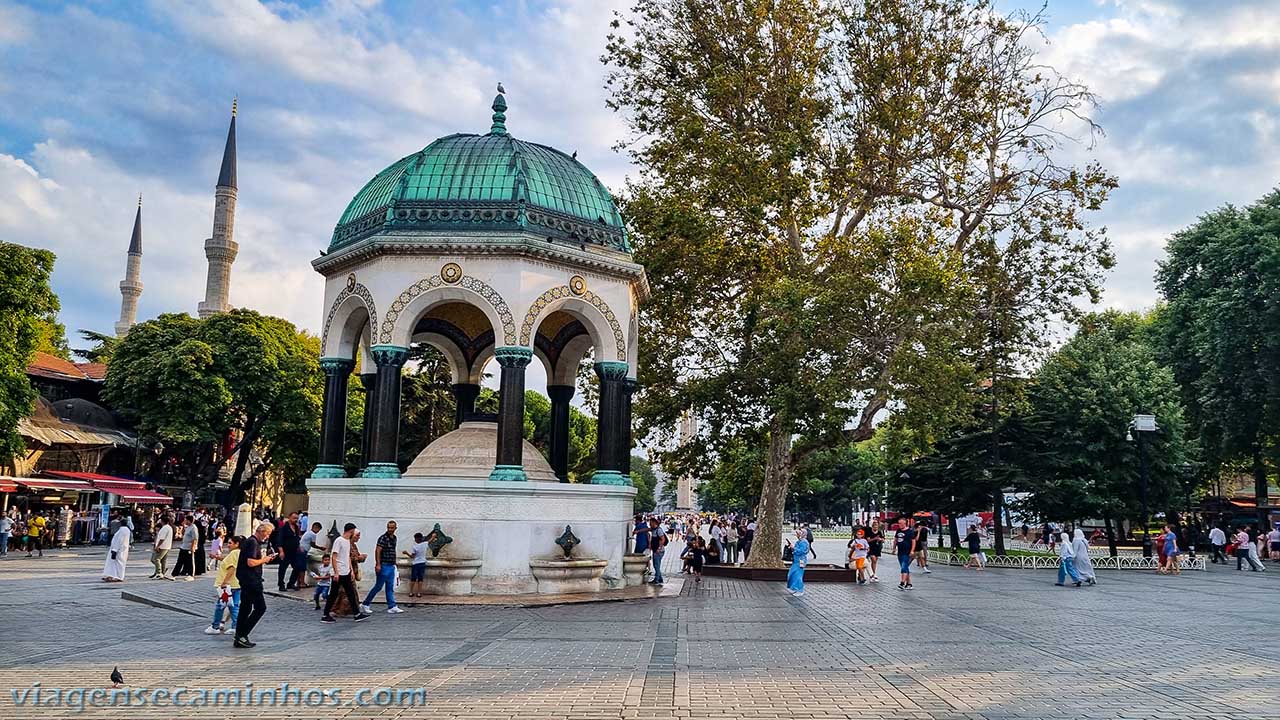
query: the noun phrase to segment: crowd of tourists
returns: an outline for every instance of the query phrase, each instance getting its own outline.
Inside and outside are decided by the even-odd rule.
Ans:
[[[24,512],[12,507],[8,512],[0,516],[0,557],[7,556],[11,548],[16,552],[25,552],[27,557],[32,557],[34,553],[43,558],[45,548],[54,547],[58,533],[59,523],[58,514],[52,511],[34,511]]]

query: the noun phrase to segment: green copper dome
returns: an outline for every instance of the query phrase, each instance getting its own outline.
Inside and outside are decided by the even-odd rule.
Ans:
[[[453,134],[436,140],[419,152],[403,158],[376,175],[351,200],[335,229],[329,250],[336,250],[387,229],[486,233],[498,230],[523,230],[559,242],[599,245],[629,252],[623,223],[612,195],[590,170],[573,158],[551,147],[517,139],[506,133],[503,95],[494,100],[493,126],[487,135]]]

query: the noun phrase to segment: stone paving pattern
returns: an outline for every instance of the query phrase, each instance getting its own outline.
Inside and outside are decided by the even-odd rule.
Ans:
[[[146,580],[146,552],[136,547],[125,585],[100,583],[101,551],[52,551],[45,559],[5,558],[0,566],[0,719],[37,717],[202,718],[597,718],[858,718],[862,719],[1241,718],[1280,714],[1280,628],[1272,601],[1280,587],[1280,572],[1244,573],[1211,565],[1208,572],[1166,578],[1149,572],[1102,572],[1097,588],[1056,588],[1050,571],[993,570],[982,574],[946,567],[917,579],[914,592],[898,592],[893,581],[866,587],[811,583],[802,599],[789,596],[781,585],[711,578],[686,582],[680,597],[550,607],[437,606],[412,608],[398,617],[378,613],[366,622],[322,626],[310,603],[271,596],[252,651],[232,649],[229,637],[201,635],[213,599],[210,579],[175,584]],[[341,688],[348,698],[356,687],[426,687],[426,704],[413,707],[98,708],[79,713],[64,707],[16,707],[10,690],[32,687],[104,687],[115,664],[131,686],[228,688],[289,682],[295,687]],[[120,599],[122,591],[158,596],[201,617]]]

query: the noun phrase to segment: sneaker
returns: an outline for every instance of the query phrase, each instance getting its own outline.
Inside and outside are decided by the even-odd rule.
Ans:
[[[372,614],[362,612],[354,617],[354,621],[359,622],[368,619]]]
[[[233,643],[233,647],[238,648],[244,649],[248,649],[253,647],[257,644],[249,642],[246,638],[236,637]]]
[[[907,590],[909,590],[913,589],[913,585],[909,583],[905,586],[906,591]]]
[[[185,582],[193,582],[195,578],[193,576],[187,575],[189,576],[185,576],[181,579]]]
[[[876,583],[880,582],[880,580],[877,576],[873,575],[870,579],[871,582]]]
[[[931,574],[931,571],[928,567],[924,568],[924,573],[929,574]]]
[[[221,634],[223,633],[222,629],[212,626],[206,628],[203,632],[207,635],[214,635]]]
[[[801,591],[794,593],[795,598],[796,597],[800,597],[804,595],[804,591]]]
[[[361,604],[358,609],[360,614],[371,615],[372,611],[371,607],[365,604]]]
[[[335,618],[330,615],[325,615],[319,620],[323,623],[328,623],[332,624],[337,622]]]
[[[387,614],[398,614],[406,612],[401,608],[397,606],[393,607],[387,609]]]
[[[898,587],[899,590],[904,590],[905,588],[905,584],[900,582],[897,587]]]

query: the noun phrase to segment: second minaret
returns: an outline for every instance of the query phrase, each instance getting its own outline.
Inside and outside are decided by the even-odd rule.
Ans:
[[[122,298],[120,316],[115,326],[116,337],[124,337],[135,322],[138,300],[143,290],[143,285],[140,279],[140,270],[142,255],[142,241],[141,218],[142,197],[140,193],[138,200],[138,206],[127,256],[127,262],[125,278],[119,285]]]
[[[232,265],[237,255],[238,245],[233,239],[235,209],[237,194],[236,169],[236,125],[237,103],[233,101],[232,114],[219,176],[215,192],[215,202],[212,237],[205,240],[205,252],[208,263],[205,299],[198,306],[199,317],[204,318],[230,310],[229,289]]]

